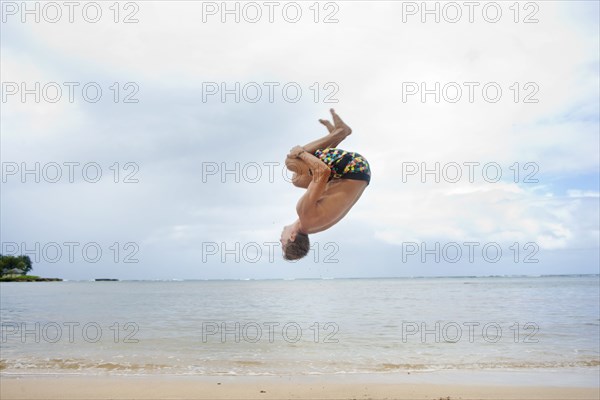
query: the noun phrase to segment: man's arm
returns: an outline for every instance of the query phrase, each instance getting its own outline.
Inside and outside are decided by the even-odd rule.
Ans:
[[[331,171],[328,165],[312,154],[304,150],[302,150],[297,157],[307,165],[309,170],[312,172],[313,182],[316,180],[321,181],[322,179],[326,183],[330,177]]]
[[[330,174],[330,170],[328,166],[318,158],[300,146],[296,146],[291,149],[286,159],[286,165],[289,170],[305,175],[309,175],[314,178],[317,175],[325,175],[328,181]]]
[[[287,169],[293,172],[292,180],[292,184],[297,187],[306,189],[311,181],[310,171],[308,165],[302,160],[296,156],[292,156],[292,154],[288,154],[286,158],[285,163]]]
[[[300,201],[297,208],[300,217],[301,217],[315,211],[315,208],[325,189],[331,173],[331,171],[328,166],[315,156],[305,151],[299,154],[299,159],[305,162],[312,172],[312,180],[308,186],[308,190],[303,196]]]

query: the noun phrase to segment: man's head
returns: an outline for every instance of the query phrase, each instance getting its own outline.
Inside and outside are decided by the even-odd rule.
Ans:
[[[287,260],[296,260],[304,257],[308,253],[310,246],[308,235],[299,231],[298,224],[293,224],[284,227],[280,241],[282,245],[283,253],[283,257]]]

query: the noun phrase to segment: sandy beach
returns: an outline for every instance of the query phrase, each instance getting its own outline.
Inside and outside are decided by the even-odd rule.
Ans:
[[[0,398],[27,400],[54,399],[411,399],[598,399],[600,394],[598,354],[596,277],[550,278],[467,278],[225,282],[104,282],[67,282],[25,287],[5,282],[2,287],[3,327],[0,366]],[[428,334],[403,335],[404,321],[427,321],[414,325]],[[423,294],[441,286],[454,297],[434,296],[423,301]],[[576,299],[556,313],[554,298]],[[447,341],[457,334],[450,327],[464,327],[471,320],[472,331],[465,328],[458,340]],[[530,299],[525,307],[516,307],[511,298]],[[527,321],[535,321],[540,330],[525,329]],[[484,325],[495,325],[502,336],[491,329],[484,335]]]
[[[600,394],[600,389],[591,387],[561,387],[543,386],[546,382],[539,382],[539,386],[482,385],[478,384],[469,385],[383,382],[367,378],[353,379],[349,377],[299,377],[289,376],[267,377],[186,377],[168,376],[124,377],[57,376],[53,377],[4,377],[0,379],[0,397],[4,400],[62,399],[66,400],[83,399],[134,399],[138,400],[147,399],[409,399],[504,399],[562,399],[597,399]]]

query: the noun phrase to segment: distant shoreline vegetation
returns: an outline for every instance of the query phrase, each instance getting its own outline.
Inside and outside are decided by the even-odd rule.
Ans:
[[[541,275],[538,274],[534,275],[491,275],[469,276],[429,276],[371,277],[325,277],[275,278],[188,278],[140,279],[97,279],[65,279],[64,282],[86,282],[115,281],[124,283],[139,282],[162,283],[201,282],[268,282],[287,281],[291,282],[296,281],[311,281],[352,280],[417,280],[440,279],[454,279],[458,280],[481,279],[536,279],[559,278],[596,278],[600,279],[600,274],[555,274]]]
[[[33,275],[27,275],[33,269],[31,259],[26,255],[17,256],[7,255],[0,255],[0,282],[24,282],[57,281],[63,281],[59,278],[44,278]]]

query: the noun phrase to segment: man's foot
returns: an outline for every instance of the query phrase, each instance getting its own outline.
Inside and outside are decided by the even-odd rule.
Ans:
[[[320,118],[319,122],[326,126],[330,134],[343,134],[344,137],[346,137],[352,133],[352,129],[346,124],[342,120],[332,107],[330,110],[334,123],[333,124],[327,120],[321,119]]]
[[[319,119],[319,122],[325,126],[328,130],[330,134],[335,130],[335,128],[333,124],[329,121],[324,119]]]
[[[352,129],[345,123],[342,120],[332,107],[330,111],[332,115],[334,123],[336,129],[342,129],[346,137],[352,133]]]

